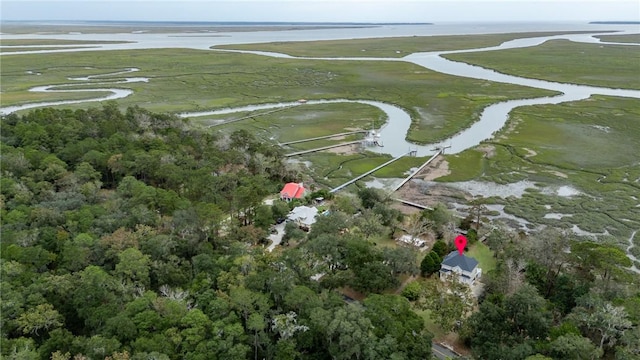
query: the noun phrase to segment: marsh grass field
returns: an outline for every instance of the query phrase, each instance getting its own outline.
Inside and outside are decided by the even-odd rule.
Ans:
[[[412,125],[407,139],[420,143],[430,143],[450,136],[476,121],[484,107],[499,101],[553,95],[549,91],[440,74],[409,63],[394,61],[331,61],[269,58],[255,55],[180,49],[156,49],[101,52],[60,53],[43,56],[11,55],[2,59],[2,106],[32,102],[95,97],[97,93],[32,93],[27,90],[34,86],[70,83],[69,77],[110,73],[133,67],[141,69],[134,74],[101,77],[92,82],[114,81],[127,76],[149,77],[149,83],[99,85],[132,89],[134,94],[117,102],[122,107],[136,105],[158,112],[200,111],[254,104],[296,101],[300,99],[358,99],[384,101],[402,107],[412,115]],[[633,230],[640,229],[640,100],[600,96],[585,100],[555,105],[541,105],[518,108],[513,111],[507,124],[492,140],[459,154],[446,156],[451,174],[437,180],[444,182],[478,180],[505,184],[527,179],[537,184],[520,198],[495,196],[485,199],[485,203],[505,205],[505,211],[534,223],[569,229],[573,227],[598,235],[599,240],[624,245]],[[566,41],[551,41],[532,48],[448,55],[450,59],[481,65],[509,74],[552,81],[640,90],[640,48],[636,46],[573,43]],[[245,113],[194,118],[190,122],[206,131],[227,131],[244,128],[263,138],[283,142],[380,125],[386,118],[375,108],[360,104],[326,104],[301,106],[220,126],[209,127],[216,121],[252,115]],[[496,45],[507,40],[550,33],[369,39],[306,43],[282,43],[233,46],[227,48],[273,51],[302,56],[367,56],[401,57],[411,52],[469,48]],[[346,154],[322,152],[305,155],[294,160],[313,164],[301,170],[318,184],[329,187],[338,185],[390,159],[386,156],[364,151]],[[427,159],[407,157],[374,174],[378,177],[398,178]],[[294,145],[289,150],[301,150],[349,140],[356,136]],[[545,190],[557,186],[570,186],[580,192],[571,196],[558,196]],[[636,36],[600,36],[605,41],[638,41]],[[93,88],[92,83],[79,83],[74,89]],[[97,105],[90,103],[67,106],[73,109]],[[559,219],[545,217],[550,213],[567,214]],[[640,244],[636,244],[631,253],[640,253]]]
[[[519,108],[511,113],[509,126],[498,133],[494,140],[485,142],[481,147],[492,151],[469,150],[457,155],[446,156],[453,173],[438,180],[448,182],[478,180],[504,184],[527,180],[534,182],[537,187],[528,190],[522,197],[493,197],[483,200],[488,203],[505,205],[505,211],[535,224],[542,224],[570,230],[575,224],[581,230],[597,235],[600,240],[625,245],[632,231],[640,229],[640,209],[638,205],[640,184],[640,100],[598,96],[586,100],[553,105],[543,105]],[[559,196],[547,190],[568,184],[581,193],[568,196]],[[561,214],[560,218],[547,217],[546,214]],[[640,249],[636,246],[632,252],[637,253]]]
[[[17,52],[30,51],[34,50],[34,48],[28,47],[12,47],[8,48],[4,48],[0,49],[0,52],[3,53]],[[57,47],[38,47],[37,50],[58,50],[61,48]],[[81,46],[83,47],[77,46],[73,46],[71,47],[65,47],[65,49],[77,49],[84,48],[87,46]]]
[[[280,59],[254,55],[183,49],[155,49],[151,50],[126,50],[110,51],[107,57],[104,52],[52,53],[45,56],[13,55],[4,58],[0,66],[3,74],[2,88],[2,107],[32,102],[35,96],[42,100],[53,101],[79,97],[82,93],[51,93],[35,95],[27,90],[33,86],[71,83],[68,78],[114,72],[133,67],[141,69],[131,76],[150,78],[148,83],[115,84],[109,87],[132,89],[134,94],[118,101],[122,107],[138,105],[157,112],[175,112],[198,111],[254,104],[295,101],[299,99],[372,99],[398,105],[411,113],[413,124],[406,138],[417,143],[429,143],[446,138],[477,121],[481,112],[486,106],[499,101],[553,95],[551,91],[452,76],[434,72],[410,63],[391,61],[345,61],[335,62],[314,60]],[[126,75],[102,76],[94,82],[103,82],[121,79]],[[80,89],[95,87],[89,83],[80,83],[67,89]],[[84,108],[86,104],[66,106],[72,108]],[[358,113],[348,111],[351,116],[360,117]],[[88,93],[87,98],[95,96],[95,93]],[[39,72],[38,76],[28,72]]]
[[[601,35],[595,36],[605,42],[609,42],[632,43],[640,43],[640,34],[628,34],[626,35]]]
[[[444,36],[380,38],[345,40],[338,40],[303,42],[277,42],[262,44],[221,45],[212,48],[217,49],[253,50],[283,53],[294,56],[301,57],[388,57],[400,58],[412,53],[423,52],[471,49],[495,46],[507,41],[520,38],[538,37],[572,33],[577,34],[586,32],[576,31],[578,32],[542,32],[476,35],[470,36]]]
[[[376,107],[358,103],[334,103],[321,105],[307,104],[289,107],[275,112],[265,111],[246,112],[221,115],[191,118],[194,123],[209,126],[212,131],[232,131],[238,129],[245,129],[264,139],[286,142],[341,133],[358,130],[368,130],[372,128],[379,128],[387,122],[386,115]],[[364,136],[358,135],[296,144],[289,146],[293,149],[302,150],[343,142],[355,140]],[[221,122],[231,122],[226,124]],[[243,118],[247,119],[237,121]]]
[[[553,40],[534,47],[484,52],[444,55],[445,58],[493,69],[500,72],[525,77],[558,82],[626,89],[640,89],[640,50],[638,46],[613,45],[576,43],[566,40]],[[613,38],[606,41],[613,41],[617,38]]]

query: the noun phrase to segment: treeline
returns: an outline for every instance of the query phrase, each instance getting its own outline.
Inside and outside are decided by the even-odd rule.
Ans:
[[[22,116],[10,115],[2,118],[1,199],[2,242],[1,249],[1,355],[8,359],[424,359],[431,357],[431,335],[406,298],[396,295],[375,295],[397,284],[399,274],[417,274],[415,255],[407,249],[383,249],[366,240],[372,235],[388,231],[400,215],[382,203],[367,209],[355,198],[336,199],[337,206],[307,234],[289,226],[286,239],[298,243],[278,256],[264,252],[259,244],[265,239],[268,227],[290,210],[282,201],[270,206],[262,204],[264,196],[277,193],[285,182],[299,180],[284,164],[279,147],[258,140],[244,130],[221,136],[193,130],[184,120],[135,108],[120,112],[114,102],[100,109],[76,110],[39,109]],[[348,286],[371,295],[361,304],[347,302],[334,288]],[[356,218],[350,215],[362,209],[362,215]]]
[[[460,221],[443,206],[406,217],[392,207],[388,197],[373,189],[361,189],[356,195],[335,197],[308,233],[288,222],[281,248],[270,254],[262,249],[270,227],[299,202],[263,204],[264,197],[278,192],[284,183],[301,179],[284,164],[280,148],[242,131],[217,135],[194,130],[185,120],[132,107],[122,112],[112,102],[100,109],[76,110],[39,109],[22,116],[12,115],[2,117],[0,204],[2,230],[0,280],[0,355],[9,359],[429,359],[433,335],[426,329],[424,315],[444,333],[456,332],[476,359],[636,359],[640,357],[640,294],[637,275],[629,270],[630,261],[618,246],[580,240],[551,229],[529,235],[493,225],[484,228],[476,215]],[[470,243],[477,241],[474,226],[483,234],[491,227],[486,242],[496,258],[497,269],[483,274],[484,291],[478,300],[466,285],[441,283],[436,276],[442,257],[452,250],[456,227],[468,230]],[[419,258],[413,248],[376,245],[403,231],[415,238],[429,232],[439,241]],[[346,288],[367,296],[361,303],[340,294]],[[398,296],[392,294],[404,280],[413,278]]]
[[[597,243],[574,238],[569,234],[549,229],[527,236],[497,227],[487,238],[488,245],[494,250],[499,266],[484,277],[485,292],[478,310],[466,320],[459,331],[476,358],[487,359],[638,359],[640,355],[640,292],[637,287],[639,279],[638,275],[629,270],[631,262],[617,245]]]

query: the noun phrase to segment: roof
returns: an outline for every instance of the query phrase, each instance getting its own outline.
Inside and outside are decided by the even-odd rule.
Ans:
[[[417,238],[412,238],[412,236],[408,235],[404,234],[406,235],[403,235],[399,238],[396,240],[412,245],[420,247],[426,246],[426,242],[424,240]]]
[[[300,198],[304,195],[305,189],[302,183],[295,183],[291,182],[286,184],[280,192],[281,196],[287,197],[292,199],[295,198]]]
[[[465,254],[460,255],[458,251],[456,250],[451,252],[443,258],[442,264],[452,268],[458,267],[464,271],[471,272],[478,266],[478,261],[474,258],[463,255]]]
[[[306,225],[310,225],[315,223],[315,218],[318,213],[318,209],[314,207],[302,206],[298,206],[293,209],[288,216],[288,218],[294,221],[297,221],[302,224]]]

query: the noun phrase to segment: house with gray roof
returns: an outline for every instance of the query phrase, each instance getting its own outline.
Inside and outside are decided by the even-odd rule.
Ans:
[[[442,262],[440,272],[440,279],[443,281],[450,280],[455,277],[459,282],[472,285],[482,276],[482,269],[478,267],[478,261],[474,258],[461,254],[456,250],[445,256]]]
[[[288,220],[293,221],[300,227],[304,229],[308,230],[314,222],[315,223],[318,212],[317,207],[298,206],[291,211],[287,217]]]

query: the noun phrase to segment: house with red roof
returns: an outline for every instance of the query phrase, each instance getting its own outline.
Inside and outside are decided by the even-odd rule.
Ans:
[[[289,201],[293,199],[299,199],[304,197],[306,190],[303,185],[303,183],[295,183],[291,182],[286,184],[283,188],[280,193],[280,197],[282,200]]]

